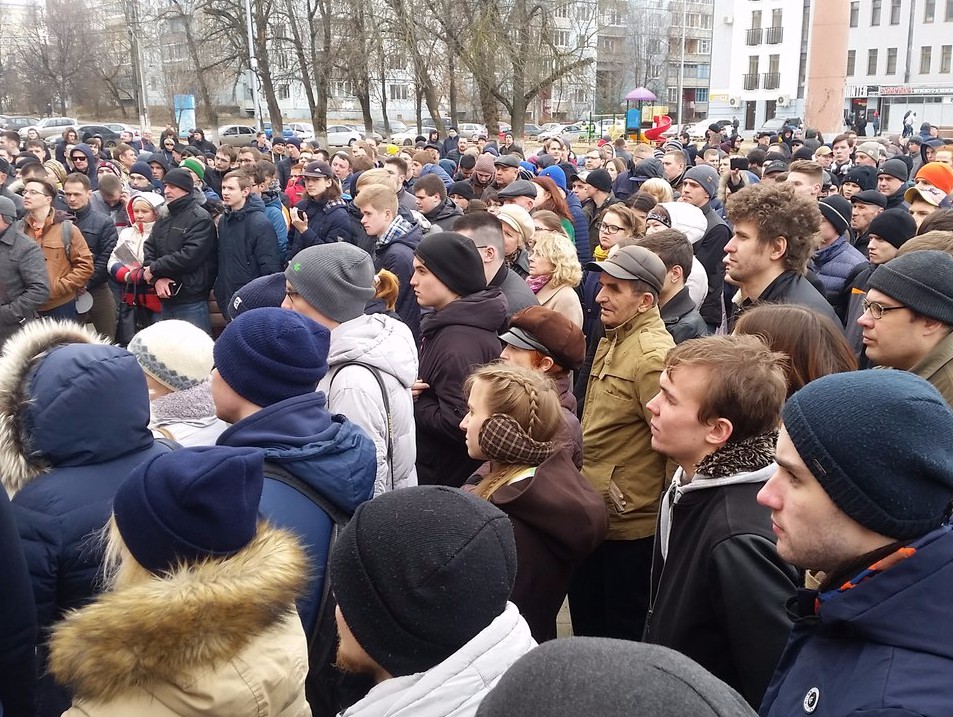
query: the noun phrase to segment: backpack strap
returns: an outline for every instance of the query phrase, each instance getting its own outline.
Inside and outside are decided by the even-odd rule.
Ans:
[[[64,219],[61,223],[62,238],[66,259],[71,262],[71,250],[72,230],[74,223],[69,219]]]
[[[393,443],[393,419],[387,390],[380,370],[374,366],[360,361],[348,361],[338,366],[332,375],[329,383],[327,392],[330,400],[330,393],[335,379],[341,370],[349,366],[359,366],[368,370],[376,381],[381,392],[385,412],[386,424],[386,458],[388,469],[390,489],[394,489],[394,475],[393,456],[394,452]]]

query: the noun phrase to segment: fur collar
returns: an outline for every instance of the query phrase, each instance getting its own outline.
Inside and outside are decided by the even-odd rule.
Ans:
[[[778,436],[777,430],[738,441],[730,441],[715,452],[705,457],[698,465],[696,475],[703,478],[718,479],[740,474],[753,472],[764,468],[773,463]]]
[[[93,603],[68,615],[53,631],[50,646],[50,670],[60,684],[68,685],[79,699],[109,701],[132,689],[184,679],[202,669],[219,666],[234,657],[254,639],[294,612],[294,602],[305,586],[309,569],[306,555],[296,536],[262,522],[253,541],[235,556],[179,567],[169,575],[159,576],[100,595]]]
[[[27,394],[26,378],[33,366],[51,349],[63,345],[77,343],[109,345],[109,341],[98,335],[93,329],[82,326],[77,323],[42,319],[27,324],[5,344],[0,362],[0,473],[4,487],[11,498],[32,480],[49,471],[51,467],[44,461],[27,454],[21,435],[19,416],[24,404],[31,399]]]

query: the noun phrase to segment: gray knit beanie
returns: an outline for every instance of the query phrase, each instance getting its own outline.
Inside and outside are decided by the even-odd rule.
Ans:
[[[953,257],[945,252],[933,250],[913,251],[878,267],[870,277],[868,287],[884,293],[920,315],[953,325]]]
[[[308,247],[295,255],[285,271],[285,278],[307,303],[331,320],[342,323],[361,316],[367,303],[375,296],[373,282],[375,273],[372,259],[367,252],[351,244],[337,242]]]
[[[698,183],[706,192],[710,198],[716,198],[719,184],[719,176],[716,170],[710,166],[706,165],[700,165],[690,168],[685,174],[684,179],[689,179]]]

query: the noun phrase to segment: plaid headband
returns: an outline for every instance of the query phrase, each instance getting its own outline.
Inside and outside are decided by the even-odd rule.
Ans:
[[[532,466],[538,466],[556,451],[558,446],[555,441],[538,441],[529,436],[516,419],[506,414],[496,413],[486,419],[478,433],[478,443],[490,459],[499,463]]]

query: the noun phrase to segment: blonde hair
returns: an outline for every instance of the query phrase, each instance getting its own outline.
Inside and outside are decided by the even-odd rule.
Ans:
[[[380,299],[384,304],[387,311],[394,311],[395,309],[400,287],[398,277],[393,273],[385,269],[381,269],[374,277],[375,299]]]
[[[534,370],[494,362],[478,368],[469,375],[464,384],[464,393],[468,398],[477,381],[485,383],[488,415],[502,413],[512,417],[532,440],[543,442],[551,441],[557,438],[565,425],[557,391],[554,382],[546,375]],[[487,474],[474,489],[475,494],[487,500],[499,488],[506,484],[514,475],[529,466],[503,465]]]
[[[659,203],[666,202],[670,202],[674,201],[674,194],[671,186],[666,180],[659,178],[650,178],[643,183],[639,188],[640,191],[650,194],[657,199]]]
[[[100,533],[100,541],[104,546],[103,572],[102,577],[103,585],[106,590],[114,590],[143,582],[156,577],[142,566],[132,555],[125,543],[120,532],[114,516],[113,514]]]
[[[372,168],[361,173],[357,181],[356,186],[357,192],[371,185],[382,185],[388,187],[394,191],[397,192],[396,178],[384,169],[380,168]]]
[[[575,250],[567,236],[562,232],[539,231],[534,234],[533,253],[553,263],[554,269],[549,283],[554,289],[564,285],[574,287],[582,281],[582,269]]]
[[[388,186],[381,184],[371,184],[359,192],[352,202],[360,209],[369,206],[378,211],[385,211],[390,210],[395,217],[398,213],[398,199],[395,190]]]

